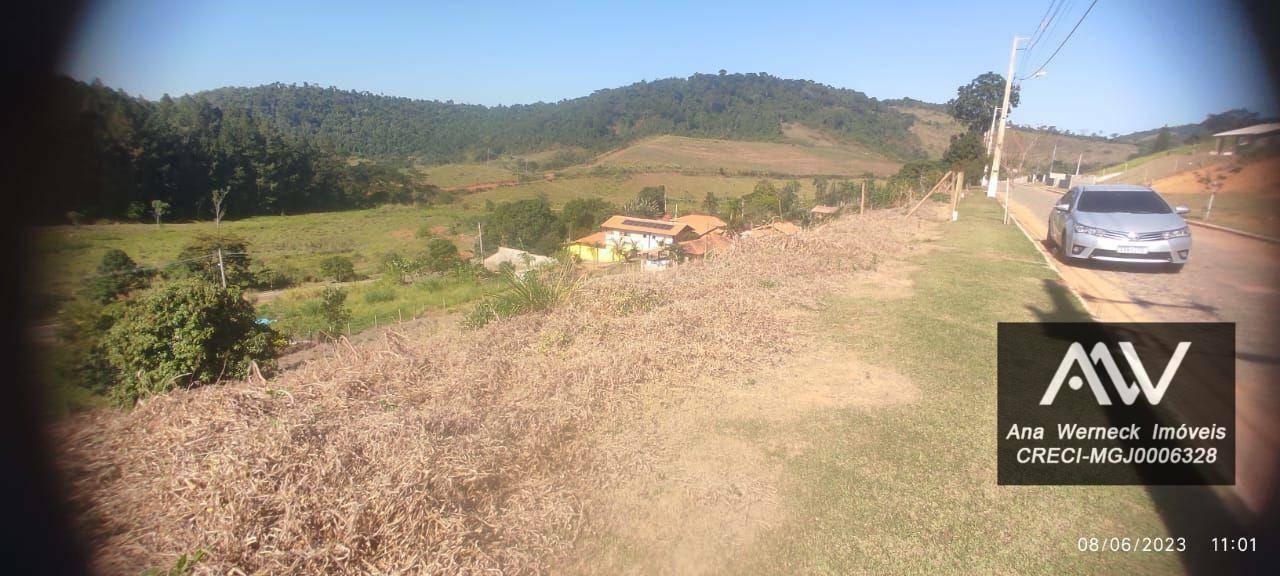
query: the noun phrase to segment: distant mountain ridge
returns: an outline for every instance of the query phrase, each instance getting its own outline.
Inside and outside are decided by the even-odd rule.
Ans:
[[[642,138],[662,134],[741,140],[781,140],[781,124],[792,122],[820,129],[834,137],[857,143],[896,159],[916,159],[925,156],[919,141],[910,130],[914,117],[863,93],[803,80],[782,79],[766,74],[704,74],[636,83],[558,102],[495,107],[413,99],[309,85],[272,84],[248,88],[222,88],[180,97],[205,100],[220,108],[238,108],[269,121],[277,131],[299,137],[322,137],[345,153],[368,156],[414,155],[431,162],[458,161],[494,153],[519,153],[563,147],[601,152],[630,144]]]

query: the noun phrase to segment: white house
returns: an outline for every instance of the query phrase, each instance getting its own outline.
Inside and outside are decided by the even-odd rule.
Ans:
[[[666,249],[674,243],[693,239],[699,236],[692,226],[683,222],[658,220],[616,215],[606,220],[600,227],[604,236],[603,243],[617,253],[634,252],[642,257],[644,269],[657,269],[664,268],[670,264]]]

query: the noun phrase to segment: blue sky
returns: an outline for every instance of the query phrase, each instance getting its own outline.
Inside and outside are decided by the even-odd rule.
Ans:
[[[660,0],[623,5],[606,2],[560,3],[445,2],[205,1],[107,0],[88,6],[64,61],[64,71],[85,81],[99,78],[108,85],[153,99],[223,86],[307,82],[392,95],[492,105],[561,100],[637,81],[715,71],[762,72],[860,90],[877,98],[909,97],[941,103],[954,95],[956,87],[984,71],[1006,72],[1011,35],[1034,33],[1051,0],[983,3],[933,1],[819,2],[806,1],[697,3]],[[1023,105],[1012,115],[1012,122],[1109,133],[1200,121],[1206,114],[1240,106],[1274,114],[1276,98],[1247,22],[1230,2],[1101,0],[1042,77],[1024,82]],[[1056,28],[1024,58],[1028,72],[1049,56],[1091,0],[1066,0]]]

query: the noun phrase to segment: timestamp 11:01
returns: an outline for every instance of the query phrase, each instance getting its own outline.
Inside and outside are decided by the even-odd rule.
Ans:
[[[1222,537],[1212,538],[1212,544],[1214,552],[1257,552],[1257,542],[1255,537],[1240,537],[1234,538]]]

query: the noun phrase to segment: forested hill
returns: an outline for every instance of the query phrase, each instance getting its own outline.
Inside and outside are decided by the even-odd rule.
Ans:
[[[362,156],[416,155],[431,163],[461,160],[486,153],[521,153],[557,147],[578,147],[597,152],[623,146],[645,136],[665,134],[744,140],[773,140],[781,137],[781,122],[799,122],[903,160],[922,156],[918,139],[909,131],[913,117],[857,91],[835,88],[809,81],[783,79],[764,74],[699,75],[645,82],[595,92],[588,96],[554,103],[490,107],[419,100],[313,86],[275,84],[250,88],[222,88],[185,97],[204,99],[223,109],[247,109],[257,116],[269,119],[275,130],[298,137],[321,137],[341,151]]]

